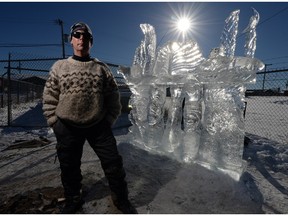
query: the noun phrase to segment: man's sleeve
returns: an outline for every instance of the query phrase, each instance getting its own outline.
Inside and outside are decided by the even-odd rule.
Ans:
[[[119,89],[111,71],[109,70],[107,73],[107,80],[106,87],[104,92],[104,96],[105,106],[107,108],[107,112],[106,119],[112,126],[114,124],[121,113],[122,106],[121,106]]]
[[[43,93],[43,113],[46,119],[49,126],[53,126],[53,124],[57,121],[57,117],[55,113],[59,100],[60,89],[58,84],[59,84],[54,68],[52,67],[51,71],[50,71],[48,80],[46,82]]]

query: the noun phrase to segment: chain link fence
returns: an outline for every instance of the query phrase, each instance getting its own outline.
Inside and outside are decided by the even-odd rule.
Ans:
[[[7,60],[0,60],[0,72],[1,78],[0,82],[1,106],[1,113],[0,126],[44,126],[43,122],[44,118],[41,114],[35,115],[40,108],[40,103],[45,82],[48,76],[49,69],[56,58],[45,58],[41,59],[30,55],[18,54],[9,54]],[[36,120],[40,117],[39,121]]]
[[[45,84],[48,77],[50,68],[59,58],[41,58],[25,54],[9,54],[8,60],[0,60],[0,101],[1,105],[0,112],[0,127],[6,126],[23,127],[46,127],[47,124],[42,111],[42,95]],[[123,94],[122,102],[127,104],[130,94],[122,76],[117,73],[118,65],[107,63],[115,77],[120,90]],[[127,111],[128,107],[123,105],[123,111]]]
[[[288,135],[287,131],[288,125],[288,69],[278,69],[280,70],[275,70],[260,72],[257,73],[256,83],[253,85],[248,85],[246,93],[246,101],[247,103],[245,119],[245,128],[246,132],[250,134],[254,134],[283,144],[288,144]]]
[[[46,127],[47,123],[43,116],[41,100],[44,86],[47,79],[49,70],[53,64],[58,58],[41,58],[25,54],[12,54],[5,60],[0,60],[0,92],[1,96],[0,121],[0,127],[8,126],[35,127]],[[247,133],[256,135],[282,143],[288,144],[288,137],[287,133],[288,123],[288,69],[281,69],[283,70],[267,71],[257,73],[257,80],[255,84],[247,86],[246,96],[245,129]],[[130,112],[127,105],[131,94],[122,76],[117,73],[119,65],[107,63],[114,75],[118,84],[121,94],[121,100],[123,109],[122,112]]]

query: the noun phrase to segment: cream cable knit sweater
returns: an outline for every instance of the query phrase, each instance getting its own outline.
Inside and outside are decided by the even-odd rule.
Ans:
[[[89,127],[105,118],[109,121],[111,125],[116,121],[121,112],[121,108],[120,97],[117,85],[111,72],[107,65],[95,59],[87,62],[76,61],[71,56],[67,59],[55,62],[50,71],[48,79],[44,88],[43,97],[43,110],[49,126],[52,126],[57,120],[59,118],[75,126],[84,127]]]

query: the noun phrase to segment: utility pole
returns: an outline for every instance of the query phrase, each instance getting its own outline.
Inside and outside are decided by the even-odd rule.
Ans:
[[[62,49],[62,56],[64,60],[65,57],[65,40],[64,36],[65,38],[64,34],[63,25],[63,21],[59,19],[57,19],[56,22],[59,26],[60,24],[61,30],[61,35]]]

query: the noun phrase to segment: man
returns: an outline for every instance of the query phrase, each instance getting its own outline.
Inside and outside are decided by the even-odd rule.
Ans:
[[[50,73],[43,92],[43,110],[49,126],[53,127],[57,142],[56,148],[61,170],[61,179],[63,186],[66,203],[61,213],[74,213],[81,208],[84,202],[81,196],[81,182],[82,178],[80,166],[84,143],[87,140],[90,145],[100,159],[103,170],[108,181],[111,192],[112,200],[116,207],[124,213],[137,213],[136,209],[132,206],[128,199],[128,195],[127,184],[125,180],[125,171],[123,168],[122,158],[119,154],[111,127],[121,113],[121,107],[119,91],[113,76],[107,65],[94,58],[90,58],[90,52],[93,42],[92,32],[87,24],[80,22],[75,24],[71,27],[70,40],[75,54],[67,59],[56,61],[51,69]]]

